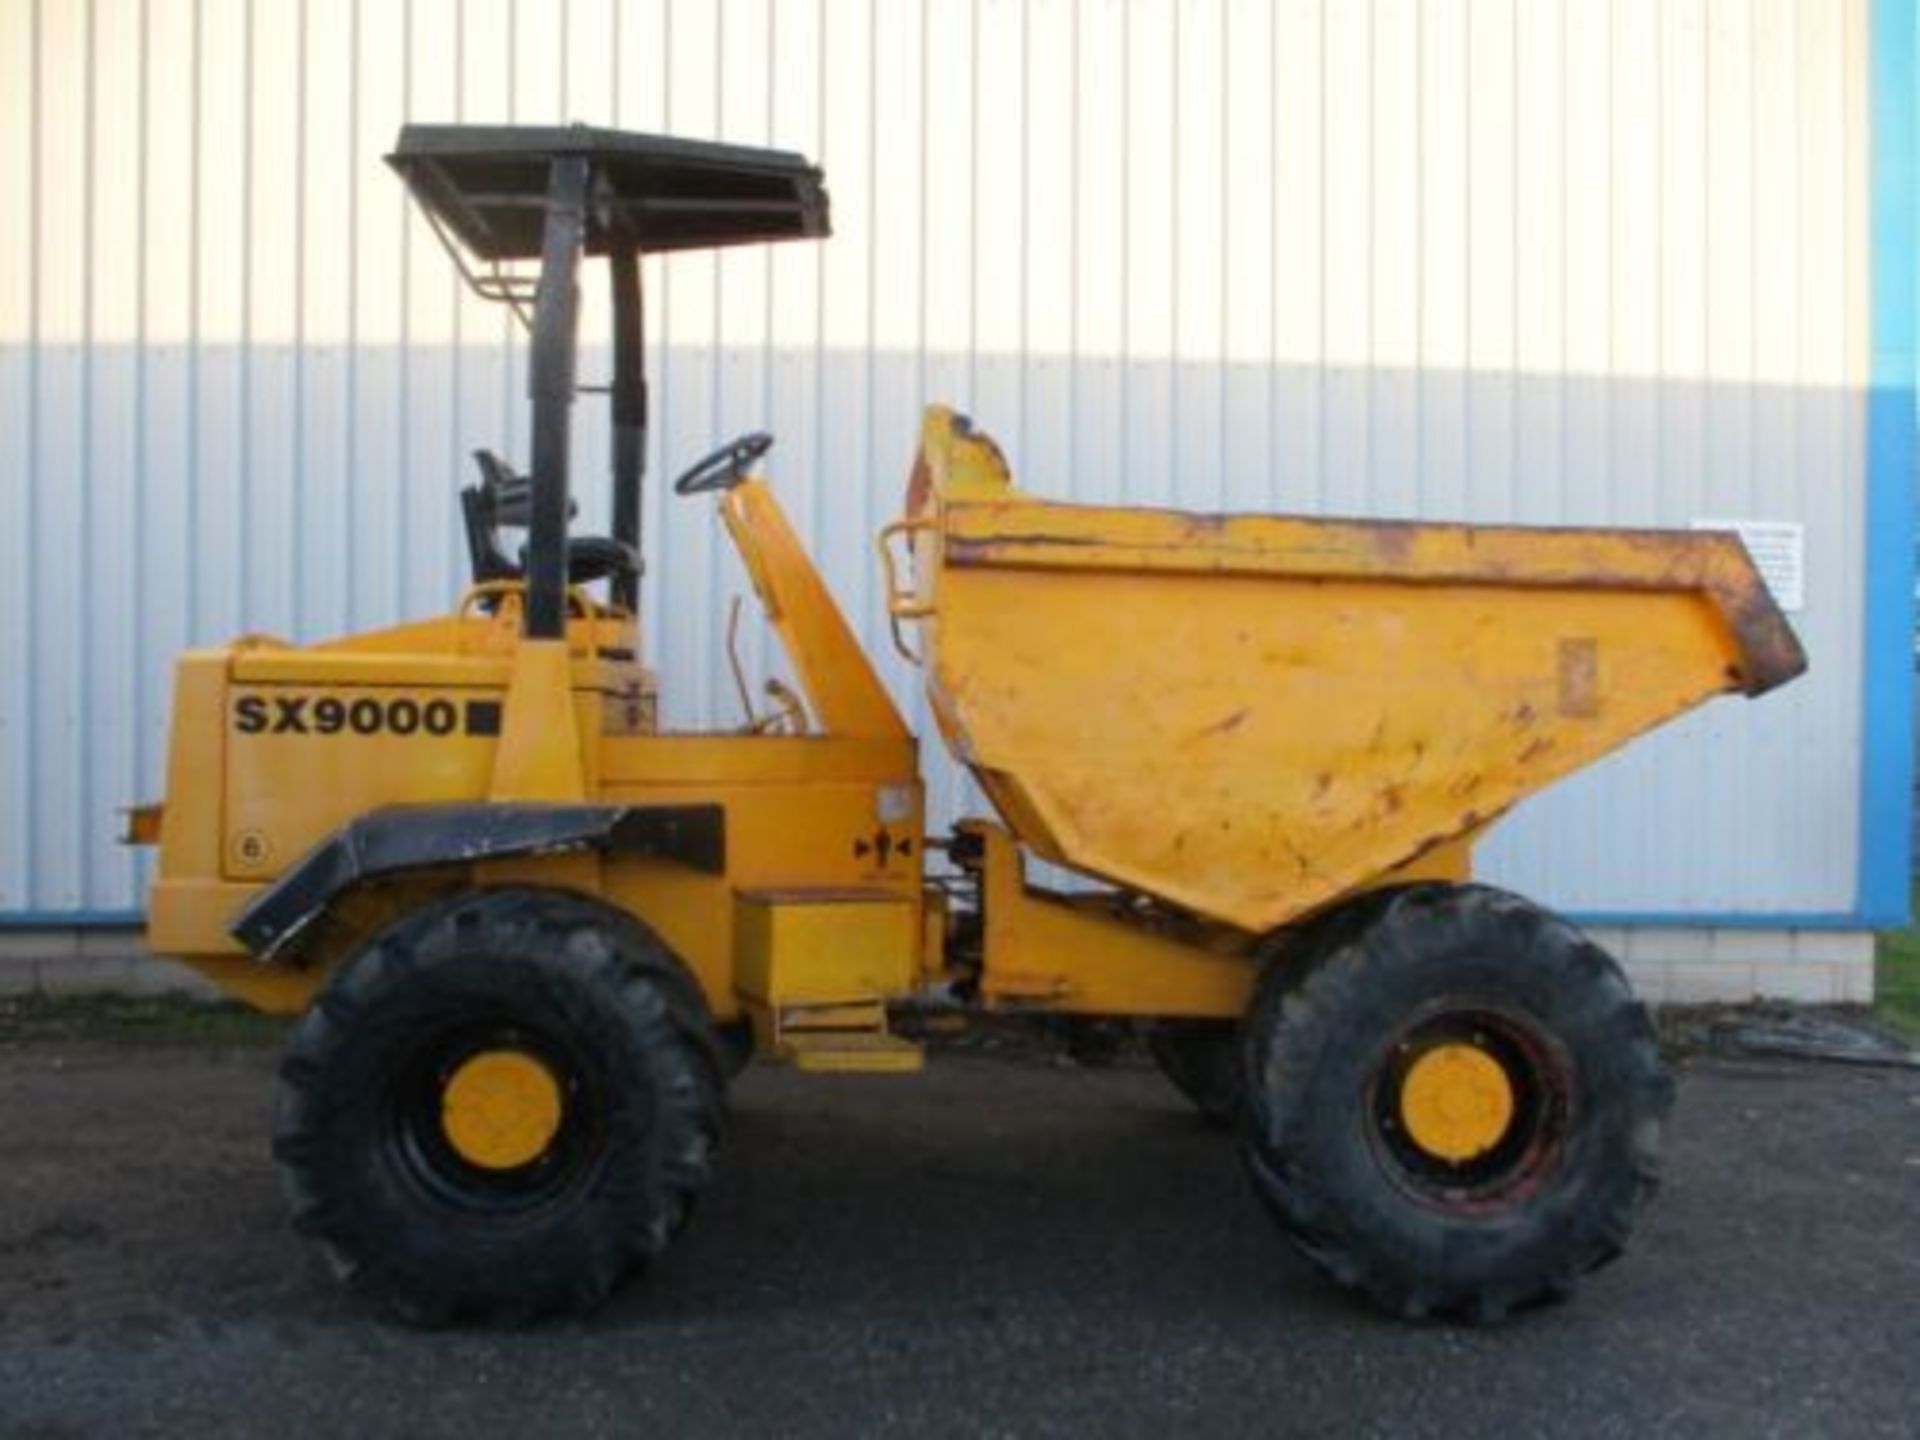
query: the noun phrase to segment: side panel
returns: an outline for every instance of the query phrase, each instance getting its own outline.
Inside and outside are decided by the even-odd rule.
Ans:
[[[221,882],[226,778],[227,652],[200,652],[184,656],[175,668],[174,706],[168,756],[165,810],[162,815],[156,882],[150,892],[147,940],[154,952],[174,956],[239,954],[239,946],[225,932],[225,923],[251,892],[251,887],[228,887]]]
[[[817,889],[802,891],[754,891],[741,894],[736,903],[736,957],[734,985],[739,994],[754,1004],[777,1007],[865,1004],[877,997],[899,997],[910,990],[918,949],[913,910],[905,897],[884,891],[828,891]]]
[[[903,934],[917,938],[922,923],[923,801],[912,742],[692,737],[615,737],[599,747],[599,768],[613,778],[599,791],[598,804],[641,807],[718,805],[725,811],[725,875],[715,875],[671,861],[613,853],[514,858],[432,872],[353,896],[305,970],[270,967],[242,954],[226,928],[267,876],[221,880],[217,820],[202,816],[191,829],[170,810],[164,822],[179,834],[201,837],[191,857],[198,869],[173,873],[155,890],[151,942],[156,952],[184,957],[240,999],[275,1011],[300,1009],[350,940],[439,891],[464,885],[536,883],[596,893],[645,920],[693,971],[717,1017],[735,1017],[735,895],[741,891],[861,891],[891,898],[904,908]],[[200,691],[183,687],[205,721],[194,734],[220,737],[221,687],[215,670]],[[356,813],[395,801],[367,780],[353,781],[359,787],[341,806]],[[175,790],[190,814],[198,791],[184,784]],[[217,796],[218,765],[207,774]]]
[[[162,820],[159,872],[163,879],[188,878],[212,879],[219,875],[226,766],[227,725],[225,720],[227,660],[225,652],[202,652],[183,657],[176,668],[173,719],[167,770],[167,808]]]
[[[226,834],[221,873],[234,880],[264,880],[280,873],[326,835],[368,812],[388,805],[475,800],[486,794],[505,690],[418,686],[371,687],[297,683],[234,685],[221,722],[228,731]]]
[[[910,937],[919,934],[923,868],[922,797],[917,775],[897,762],[862,778],[757,780],[746,783],[709,779],[680,784],[608,785],[605,801],[629,804],[721,804],[727,815],[727,873],[724,878],[703,876],[679,866],[646,860],[609,859],[602,865],[603,894],[648,922],[697,975],[716,1015],[729,1018],[739,1012],[734,988],[738,891],[864,890],[892,896],[908,907]],[[755,741],[734,741],[748,767]],[[896,757],[910,757],[911,746],[895,747]],[[634,744],[671,746],[674,740]]]
[[[1259,934],[1489,822],[1521,799],[1727,687],[1740,653],[1700,596],[1600,589],[1519,589],[1501,583],[1412,585],[1139,573],[962,570],[948,567],[939,601],[936,708],[1036,852]]]

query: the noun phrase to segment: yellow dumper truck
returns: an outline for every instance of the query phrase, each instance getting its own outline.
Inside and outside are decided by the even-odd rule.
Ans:
[[[1475,840],[1522,797],[1722,691],[1758,695],[1798,674],[1805,659],[1737,540],[1727,535],[1493,528],[1063,506],[1022,493],[990,439],[949,409],[929,409],[900,517],[878,539],[896,642],[919,663],[944,740],[979,780],[996,813],[928,834],[916,740],[754,466],[773,440],[741,436],[678,476],[678,496],[711,496],[793,671],[769,708],[720,733],[663,732],[640,643],[641,489],[646,430],[640,255],[828,234],[822,174],[795,154],[580,128],[406,127],[389,159],[477,292],[512,305],[530,327],[531,472],[484,451],[462,502],[473,580],[448,614],[310,645],[250,637],[178,661],[165,802],[132,811],[131,839],[159,847],[149,936],[252,1006],[299,1016],[283,1062],[274,1145],[296,1220],[348,1278],[412,1319],[515,1319],[591,1307],[670,1242],[711,1174],[731,1076],[752,1056],[809,1071],[911,1072],[923,1055],[892,1023],[927,996],[971,1014],[1131,1018],[1174,1083],[1237,1133],[1253,1183],[1285,1230],[1328,1275],[1398,1313],[1490,1317],[1558,1294],[1619,1251],[1653,1186],[1670,1089],[1649,1023],[1614,962],[1566,920],[1470,879]],[[569,456],[581,271],[604,260],[612,318],[610,535],[573,535]],[[1027,883],[1032,858],[1100,882],[1069,895]]]

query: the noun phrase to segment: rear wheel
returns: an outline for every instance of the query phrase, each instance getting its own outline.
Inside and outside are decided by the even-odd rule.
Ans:
[[[1244,1152],[1257,1188],[1291,1237],[1323,1272],[1398,1314],[1459,1314],[1484,1319],[1569,1292],[1578,1276],[1617,1256],[1656,1185],[1660,1131],[1672,1095],[1651,1024],[1613,961],[1569,924],[1517,897],[1481,886],[1422,885],[1362,900],[1314,925],[1266,977],[1247,1026]]]
[[[591,1308],[669,1243],[707,1179],[719,1129],[722,1082],[719,1056],[697,987],[650,931],[629,916],[579,896],[544,890],[506,889],[458,895],[397,922],[349,959],[296,1029],[283,1062],[275,1147],[297,1227],[321,1242],[339,1274],[413,1321],[512,1321]]]
[[[1163,1020],[1149,1023],[1144,1032],[1146,1047],[1165,1077],[1188,1099],[1211,1124],[1230,1127],[1239,1115],[1244,1089],[1238,1025],[1232,1022],[1196,1020]]]

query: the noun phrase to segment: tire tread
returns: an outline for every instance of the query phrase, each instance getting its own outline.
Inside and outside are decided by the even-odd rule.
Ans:
[[[522,1325],[558,1312],[582,1313],[595,1308],[663,1251],[687,1219],[711,1176],[723,1112],[724,1074],[703,997],[692,977],[649,929],[632,916],[571,892],[516,887],[471,891],[443,898],[399,920],[348,959],[294,1028],[282,1059],[272,1144],[294,1229],[317,1240],[339,1279],[376,1297],[405,1322],[431,1327],[462,1319],[497,1325]],[[323,1160],[319,1130],[335,1109],[358,1099],[329,1093],[331,1078],[358,1034],[396,989],[445,967],[477,963],[472,950],[483,941],[488,951],[533,958],[549,985],[572,984],[595,997],[655,1056],[654,1070],[665,1078],[653,1093],[655,1133],[675,1138],[650,1167],[637,1214],[616,1216],[598,1193],[579,1202],[595,1209],[595,1231],[565,1271],[557,1258],[506,1285],[496,1272],[479,1284],[448,1278],[423,1283],[419,1268],[374,1253]]]
[[[1568,922],[1507,892],[1484,886],[1429,883],[1372,893],[1306,925],[1270,963],[1249,1013],[1242,1052],[1246,1079],[1241,1131],[1242,1156],[1256,1190],[1294,1245],[1335,1284],[1364,1294],[1386,1311],[1412,1318],[1439,1315],[1492,1323],[1521,1308],[1571,1295],[1580,1277],[1622,1253],[1638,1216],[1658,1189],[1660,1126],[1671,1100],[1671,1084],[1661,1066],[1653,1026],[1614,961]],[[1458,1261],[1452,1273],[1413,1276],[1379,1252],[1378,1238],[1352,1216],[1371,1197],[1342,1193],[1317,1160],[1332,1121],[1305,1099],[1311,1077],[1359,1039],[1354,1024],[1421,965],[1464,945],[1492,942],[1539,966],[1590,1038],[1603,1036],[1618,1056],[1615,1088],[1605,1103],[1629,1108],[1633,1117],[1617,1165],[1624,1182],[1580,1195],[1571,1234],[1549,1262],[1516,1271]]]

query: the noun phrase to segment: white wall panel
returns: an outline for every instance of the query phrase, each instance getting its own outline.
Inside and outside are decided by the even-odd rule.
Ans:
[[[1722,702],[1526,806],[1485,849],[1488,873],[1580,910],[1642,913],[1845,912],[1855,880],[1866,235],[1865,0],[644,0],[341,0],[0,0],[0,208],[16,217],[0,279],[0,874],[0,915],[117,912],[139,904],[137,860],[112,844],[115,806],[158,793],[170,655],[251,629],[309,638],[436,609],[459,585],[455,495],[478,445],[524,459],[522,346],[510,322],[464,294],[380,157],[402,120],[588,121],[800,148],[827,167],[837,235],[829,244],[648,262],[656,478],[738,429],[774,428],[773,479],[911,714],[924,717],[911,672],[886,646],[868,539],[896,505],[923,400],[952,399],[1001,439],[1024,484],[1048,496],[1245,509],[1636,525],[1723,515],[1803,521],[1808,535],[1810,679],[1758,706]],[[745,586],[707,508],[663,498],[650,493],[647,637],[674,725],[725,723],[735,707],[721,650],[727,596]],[[581,402],[579,487],[588,519],[604,514],[600,401]],[[939,806],[967,804],[961,777],[929,756]],[[757,632],[747,646],[756,673],[779,661]]]

